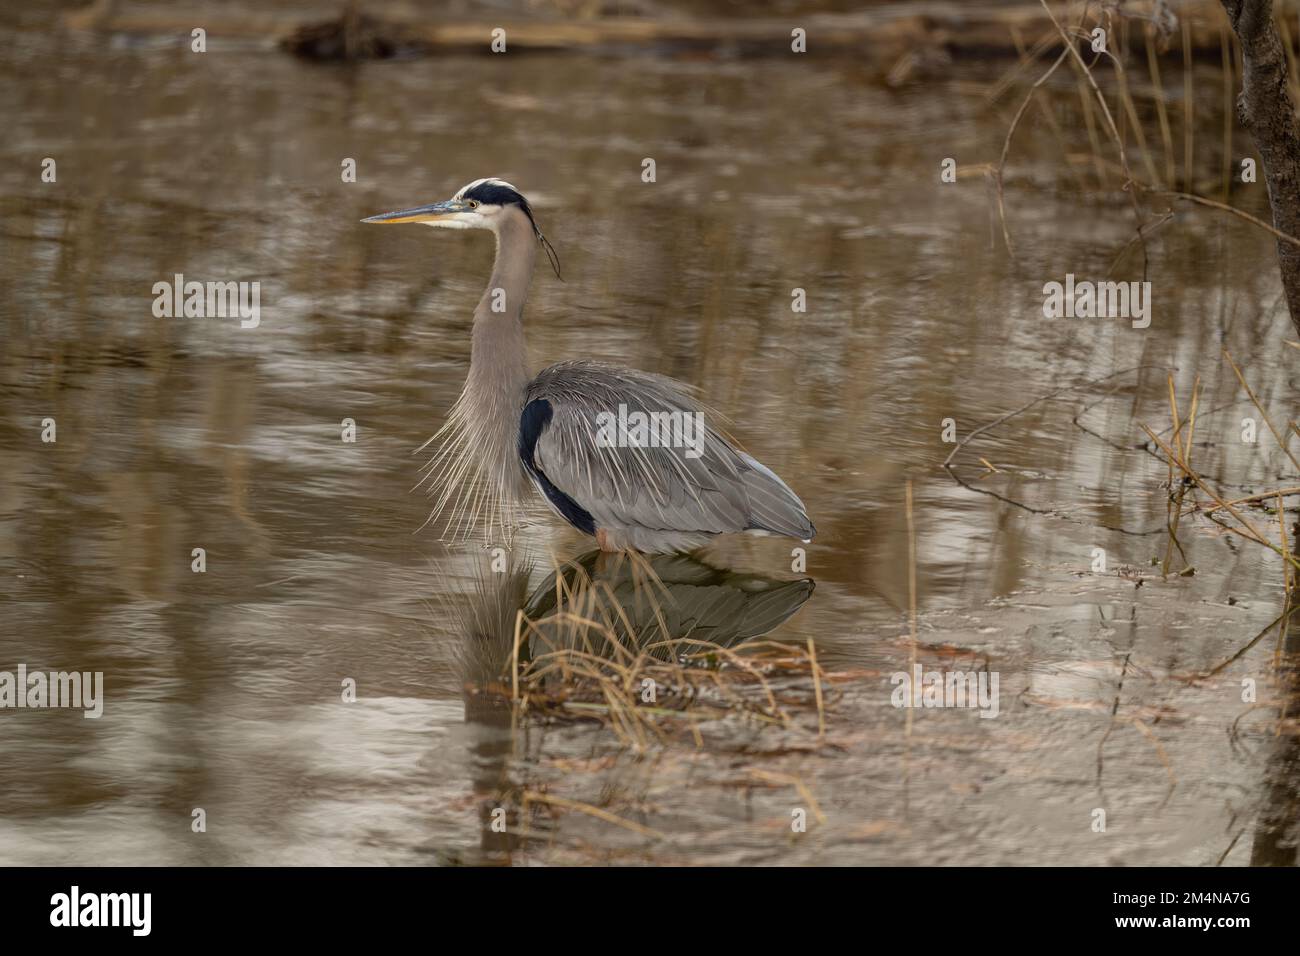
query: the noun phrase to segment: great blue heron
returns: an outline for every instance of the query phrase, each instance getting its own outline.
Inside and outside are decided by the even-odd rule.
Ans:
[[[434,516],[450,504],[472,524],[486,508],[488,531],[500,519],[503,531],[529,479],[557,514],[580,531],[595,537],[602,550],[683,551],[698,547],[722,532],[764,532],[811,540],[816,531],[800,499],[776,474],[735,446],[708,422],[709,412],[686,385],[663,376],[589,361],[573,361],[551,366],[532,378],[527,369],[521,316],[539,245],[544,248],[558,276],[558,261],[524,196],[510,184],[490,177],[467,184],[449,200],[366,218],[366,223],[423,223],[433,227],[489,230],[497,239],[493,273],[474,312],[470,368],[465,385],[444,426],[430,441],[442,440],[428,473],[439,498]]]

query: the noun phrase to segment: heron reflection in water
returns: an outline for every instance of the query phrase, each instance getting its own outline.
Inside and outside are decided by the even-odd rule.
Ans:
[[[601,551],[632,549],[654,553],[688,551],[728,532],[758,532],[811,540],[816,531],[801,500],[776,474],[706,424],[687,447],[677,441],[645,441],[643,435],[628,435],[627,420],[706,422],[708,410],[694,397],[691,387],[664,376],[588,361],[565,361],[531,377],[526,365],[522,312],[539,246],[545,250],[558,277],[558,259],[540,229],[528,200],[511,184],[492,178],[474,180],[449,200],[369,217],[367,223],[421,223],[440,228],[488,230],[496,237],[496,258],[488,285],[474,312],[470,368],[465,386],[442,429],[429,441],[439,443],[426,476],[438,501],[431,519],[450,507],[470,524],[484,521],[489,537],[496,526],[506,535],[528,481],[563,520],[596,539]],[[619,423],[615,441],[609,441],[604,426],[614,415]]]
[[[528,831],[546,839],[546,821],[531,819],[525,827],[520,806],[532,763],[545,736],[518,735],[519,706],[510,693],[516,634],[526,635],[519,645],[518,668],[522,672],[572,650],[571,660],[593,665],[593,654],[613,662],[638,657],[648,665],[678,651],[683,657],[703,650],[701,642],[735,650],[777,628],[802,607],[815,589],[812,579],[784,581],[717,568],[688,555],[611,555],[594,550],[565,564],[533,586],[535,565],[517,554],[504,567],[480,558],[472,567],[467,587],[458,598],[445,597],[444,616],[454,640],[457,673],[463,685],[473,791],[478,798],[482,850],[487,861],[497,861],[529,843]],[[562,667],[545,676],[526,678],[534,690],[562,679]],[[677,692],[665,684],[661,704],[667,707]],[[570,686],[555,689],[567,700]],[[717,667],[702,658],[698,666]]]
[[[483,565],[476,574],[466,603],[456,607],[451,618],[457,622],[461,678],[466,685],[480,686],[501,680],[511,669],[517,614],[521,610],[527,625],[519,659],[524,664],[538,654],[561,649],[588,649],[609,657],[623,649],[646,654],[650,659],[667,660],[676,652],[687,653],[703,643],[731,649],[770,633],[792,616],[811,597],[815,586],[811,579],[782,580],[715,567],[687,554],[612,557],[595,549],[563,565],[530,590],[531,563],[518,560],[496,574]]]

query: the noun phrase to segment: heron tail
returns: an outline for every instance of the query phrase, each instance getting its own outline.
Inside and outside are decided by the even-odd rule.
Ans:
[[[737,452],[748,469],[741,475],[749,501],[748,530],[760,530],[808,541],[815,536],[816,530],[802,501],[775,473],[746,453]]]

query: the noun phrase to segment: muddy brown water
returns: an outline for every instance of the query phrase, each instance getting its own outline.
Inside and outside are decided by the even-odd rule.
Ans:
[[[996,159],[1012,104],[984,102],[1000,67],[959,63],[942,79],[892,91],[848,61],[566,56],[450,57],[345,67],[307,65],[253,45],[216,43],[202,56],[174,44],[51,32],[43,6],[4,15],[17,40],[0,51],[6,136],[0,166],[0,669],[103,671],[104,717],[67,710],[0,710],[0,863],[972,863],[1198,864],[1295,863],[1295,729],[1278,734],[1272,635],[1210,681],[1181,681],[1228,658],[1281,611],[1278,557],[1191,519],[1180,536],[1195,575],[1160,579],[1168,469],[1140,445],[1142,423],[1167,428],[1166,367],[1186,398],[1198,373],[1204,386],[1195,453],[1205,473],[1235,495],[1300,482],[1269,436],[1243,444],[1240,420],[1254,413],[1219,352],[1226,344],[1277,421],[1295,416],[1297,372],[1267,236],[1208,210],[1184,209],[1151,246],[1152,324],[1042,317],[1044,282],[1104,274],[1133,228],[1123,203],[1078,196],[1047,126],[1031,118],[1018,139],[1007,196],[1017,261],[1001,249],[985,180],[938,181],[943,157],[967,166]],[[814,714],[780,730],[717,719],[701,735],[636,754],[600,726],[512,726],[508,709],[466,705],[463,618],[447,610],[474,601],[482,541],[450,546],[427,528],[414,451],[439,426],[466,373],[469,319],[492,256],[485,235],[359,226],[362,216],[441,197],[484,175],[502,175],[526,191],[564,263],[564,283],[538,269],[526,316],[533,365],[591,355],[683,378],[734,420],[737,437],[803,495],[820,531],[806,557],[815,592],[767,637],[816,648],[839,693],[820,746]],[[905,484],[915,488],[920,664],[998,673],[1000,712],[892,707],[892,675],[910,666]],[[152,285],[173,276],[261,282],[261,323],[153,317]],[[791,541],[724,540],[701,556],[720,580],[793,581]],[[590,545],[536,509],[515,546],[536,564],[514,599]],[[527,789],[605,808],[657,837],[578,811],[535,814],[527,834],[492,832],[490,811]],[[957,459],[965,489],[943,471],[945,418],[961,438],[1042,394],[1135,367],[1100,386],[1052,398],[972,440]],[[340,182],[342,158],[357,160],[357,183]],[[57,159],[57,183],[39,180],[45,156]],[[645,156],[657,160],[657,183],[639,180]],[[357,422],[358,441],[340,442],[342,419]],[[41,442],[43,419],[57,421],[57,443]],[[806,290],[807,312],[791,312],[792,289]],[[807,833],[790,831],[798,809],[810,811]],[[207,833],[191,832],[193,809],[206,811]]]

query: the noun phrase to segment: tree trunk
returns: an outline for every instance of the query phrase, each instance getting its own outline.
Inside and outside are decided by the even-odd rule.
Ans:
[[[1240,43],[1243,62],[1243,88],[1237,103],[1239,121],[1250,132],[1262,159],[1274,226],[1278,231],[1300,238],[1300,128],[1287,88],[1288,77],[1287,60],[1272,14],[1272,0],[1221,0]],[[1300,247],[1280,240],[1277,244],[1280,273],[1291,318],[1300,333]]]

